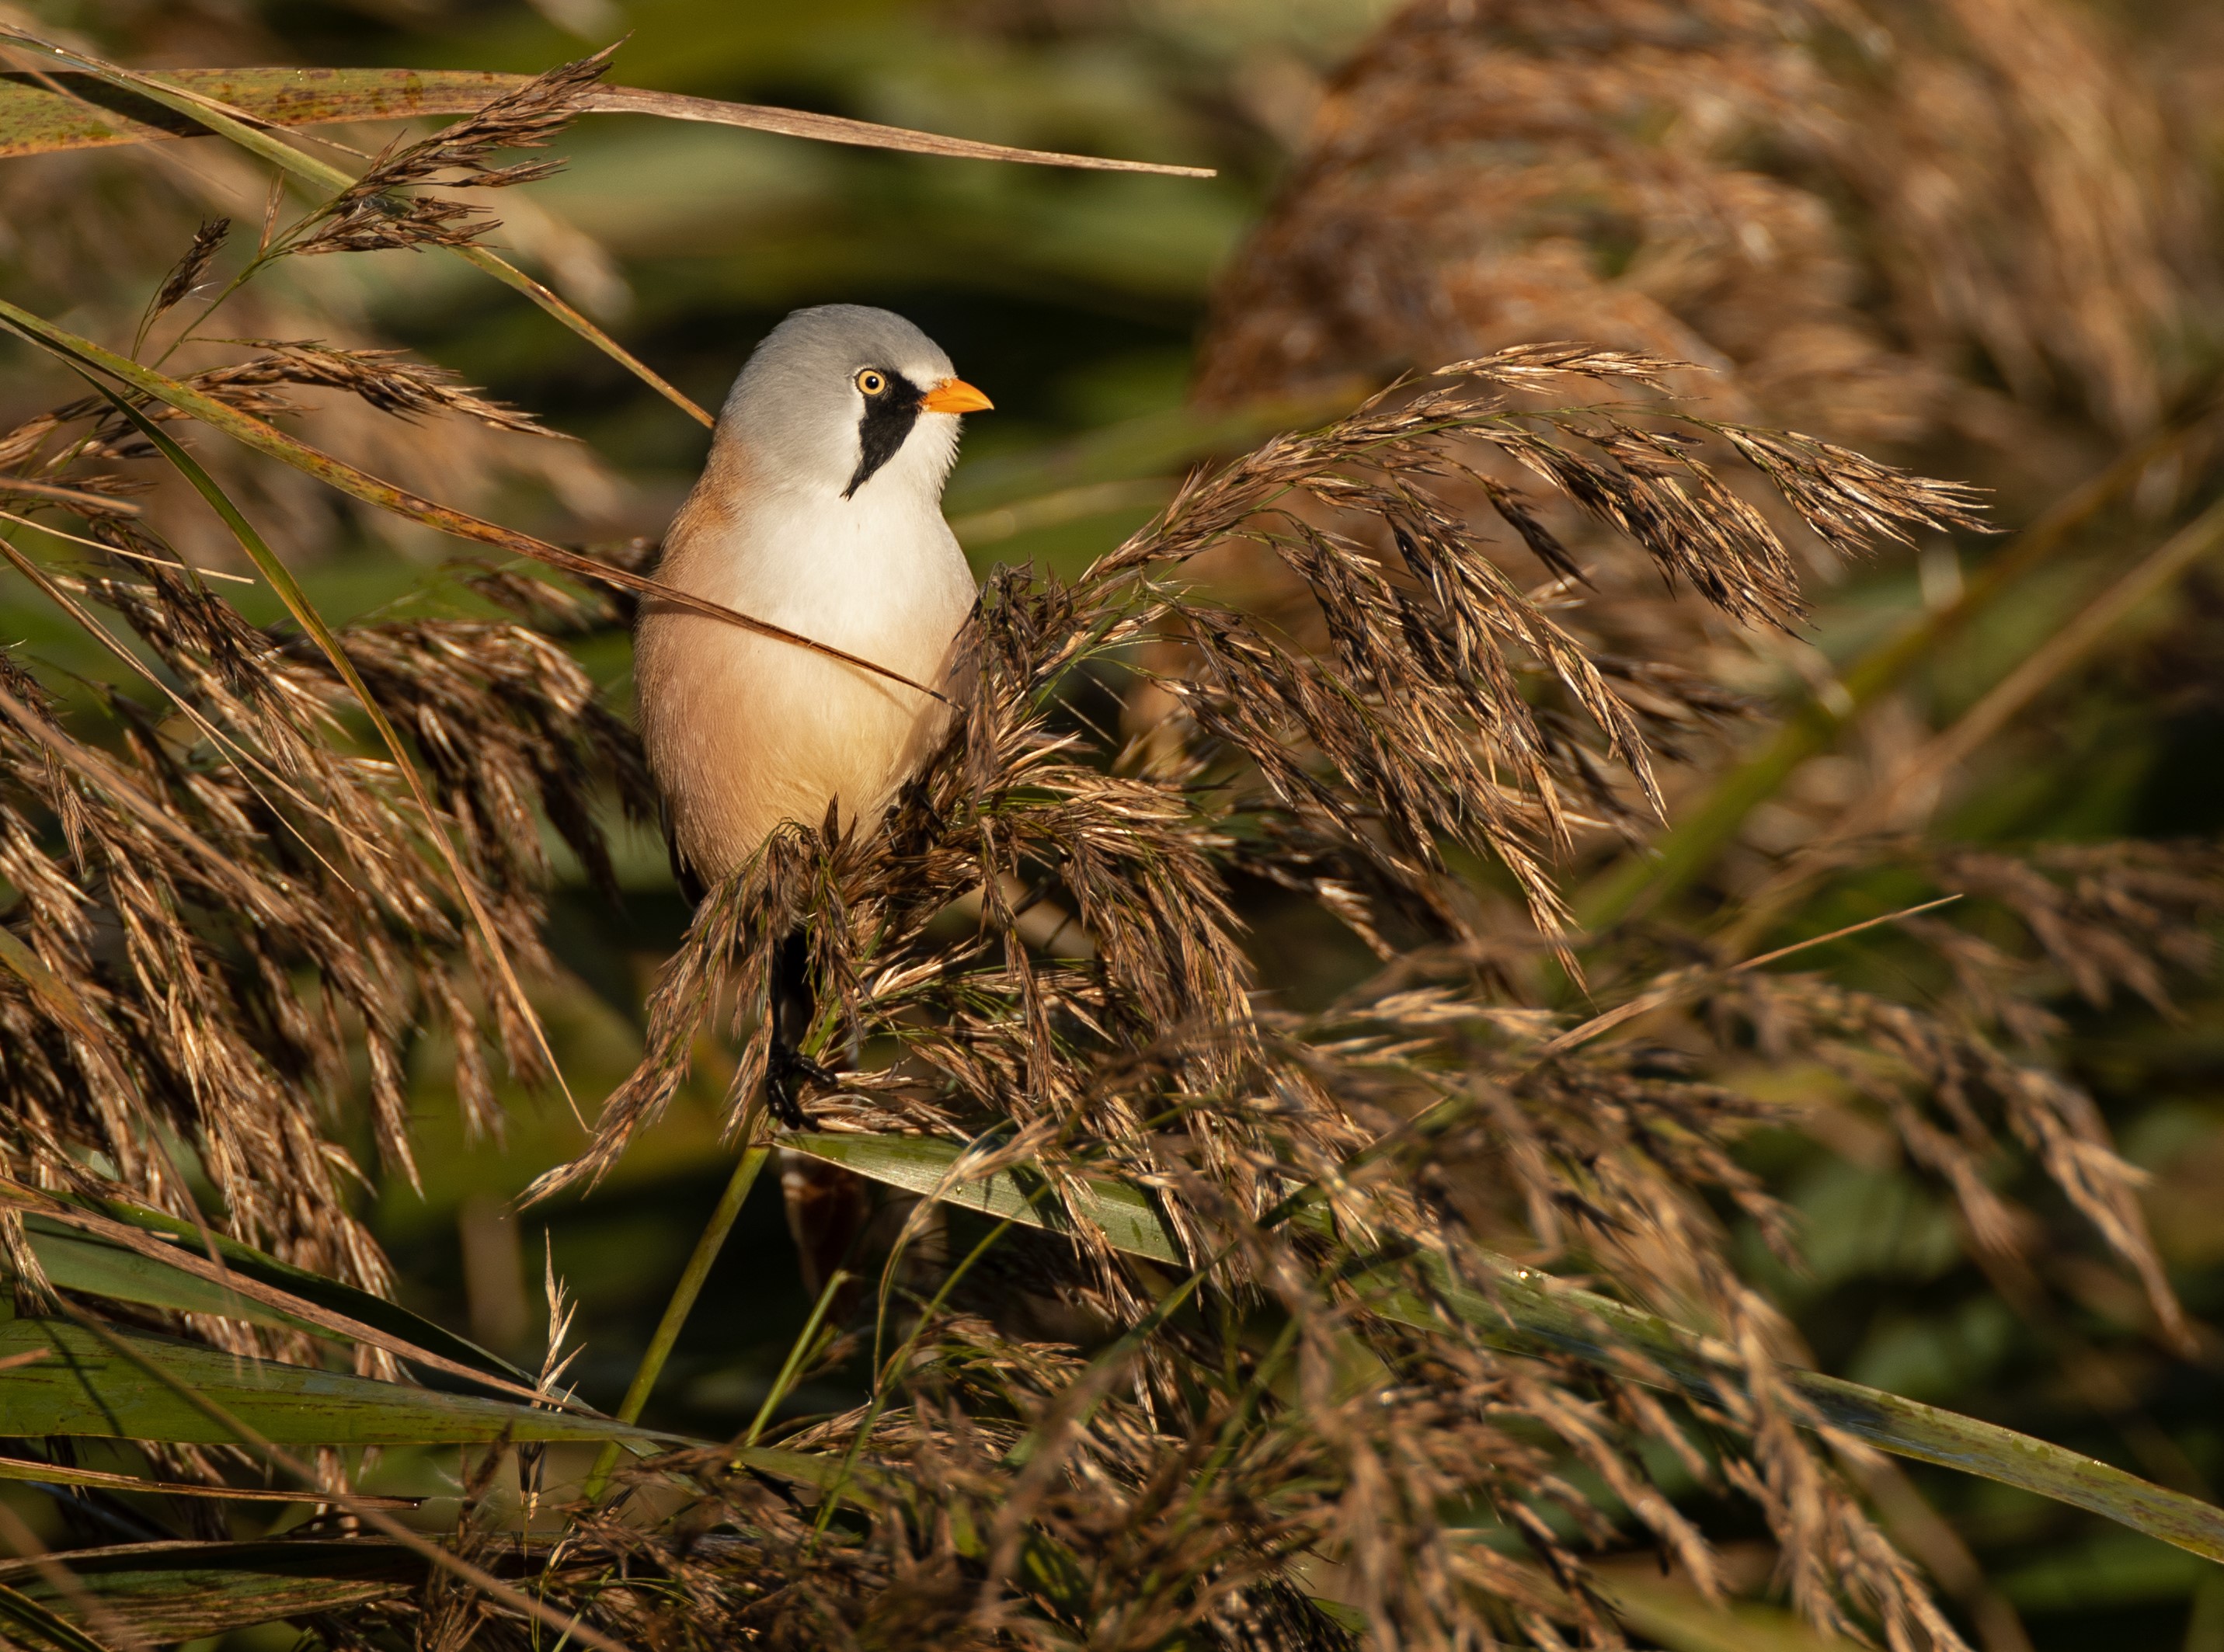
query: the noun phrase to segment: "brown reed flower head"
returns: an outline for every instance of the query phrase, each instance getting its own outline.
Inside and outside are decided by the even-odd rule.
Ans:
[[[562,161],[521,161],[496,166],[492,158],[504,149],[544,147],[577,116],[582,94],[600,79],[616,49],[615,44],[591,56],[559,66],[495,100],[477,112],[414,144],[389,146],[352,185],[274,244],[271,255],[311,255],[470,243],[499,225],[483,206],[426,191],[455,187],[503,188],[535,181],[562,170]]]
[[[2211,302],[2203,248],[2211,211],[2194,152],[2105,22],[2061,0],[1954,0],[1948,5],[1760,0],[1626,4],[1621,0],[1422,0],[1402,8],[1333,79],[1296,169],[1219,287],[1198,388],[1211,400],[1549,337],[1583,337],[1714,368],[1737,417],[1790,422],[1861,445],[1952,435],[1973,441],[2009,475],[2039,475],[2076,435],[2056,411],[2067,400],[2112,437],[2151,426],[2174,393],[2173,346]]]

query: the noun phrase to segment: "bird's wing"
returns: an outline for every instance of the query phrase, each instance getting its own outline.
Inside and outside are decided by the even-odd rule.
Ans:
[[[691,910],[698,905],[707,892],[707,885],[679,846],[669,807],[660,799],[660,822],[671,867],[681,896]]]

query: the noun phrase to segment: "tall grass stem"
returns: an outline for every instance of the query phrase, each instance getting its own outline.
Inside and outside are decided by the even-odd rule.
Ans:
[[[713,1266],[737,1219],[768,1153],[768,1146],[752,1145],[743,1154],[692,1254],[618,1409],[617,1417],[629,1423],[639,1417]],[[590,1502],[599,1500],[616,1465],[618,1448],[614,1441],[600,1452],[584,1484],[584,1494]]]

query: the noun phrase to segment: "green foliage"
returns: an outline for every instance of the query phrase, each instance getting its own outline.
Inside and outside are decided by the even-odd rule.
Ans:
[[[528,306],[458,268],[463,260],[389,251],[344,281],[281,265],[284,319],[255,330],[376,328],[586,438],[596,499],[561,464],[508,469],[489,458],[467,487],[314,441],[198,387],[180,361],[125,362],[120,346],[161,264],[185,243],[167,205],[160,253],[123,242],[62,312],[51,274],[10,268],[6,314],[174,407],[343,488],[365,509],[264,532],[283,500],[151,402],[135,426],[231,523],[263,583],[240,606],[271,634],[321,646],[315,693],[430,867],[413,886],[452,923],[460,1013],[420,1008],[368,1072],[301,1081],[327,1112],[335,1151],[369,1169],[332,1200],[364,1239],[318,1249],[284,1219],[231,1206],[190,1132],[173,1132],[144,1173],[193,1195],[217,1230],[113,1201],[100,1208],[186,1258],[193,1272],[112,1239],[33,1214],[15,1263],[24,1314],[0,1331],[0,1399],[13,1433],[237,1448],[246,1442],[98,1334],[53,1314],[45,1287],[98,1311],[117,1337],[278,1446],[344,1447],[327,1461],[362,1471],[356,1447],[434,1443],[495,1449],[450,1458],[397,1452],[393,1490],[464,1497],[439,1505],[458,1554],[591,1601],[623,1548],[591,1549],[565,1572],[500,1478],[502,1449],[549,1441],[548,1504],[578,1488],[595,1447],[683,1449],[621,1484],[685,1487],[724,1540],[783,1530],[750,1486],[779,1485],[809,1528],[773,1556],[812,1556],[897,1508],[913,1530],[950,1521],[963,1564],[989,1567],[1008,1533],[967,1526],[987,1504],[965,1501],[999,1451],[1016,1463],[1049,1432],[1044,1394],[1088,1392],[1136,1316],[1077,1334],[1084,1363],[1041,1390],[1006,1374],[977,1461],[955,1448],[921,1491],[863,1449],[891,1402],[889,1354],[951,1301],[894,1262],[875,1290],[805,1289],[775,1201],[761,1194],[740,1212],[735,1238],[686,1263],[732,1162],[720,1100],[735,1064],[722,1049],[593,1191],[521,1213],[508,1201],[590,1144],[561,1103],[533,1093],[535,1071],[559,1075],[583,1102],[610,1094],[635,1069],[652,974],[680,943],[684,918],[650,834],[619,824],[624,777],[602,769],[584,791],[592,830],[534,823],[555,891],[541,905],[468,909],[530,880],[480,854],[498,834],[443,766],[438,723],[368,666],[375,626],[506,623],[521,613],[515,568],[432,572],[374,537],[376,513],[401,514],[575,573],[640,570],[575,545],[654,535],[700,445],[676,402],[712,406],[750,337],[793,303],[864,299],[916,313],[1006,410],[970,434],[948,508],[985,565],[1033,559],[1071,578],[1174,497],[1191,466],[1345,413],[1378,380],[1292,388],[1199,408],[1179,400],[1214,272],[1283,178],[1273,80],[1317,90],[1375,9],[1142,7],[1115,22],[953,22],[925,6],[835,4],[809,13],[673,0],[629,6],[618,73],[654,88],[731,102],[770,99],[985,141],[1218,167],[1210,184],[889,156],[636,117],[585,123],[564,139],[572,165],[493,239],[547,284]],[[1790,964],[1831,990],[1983,1027],[1976,1041],[2091,1094],[2132,1157],[2196,1337],[2217,1307],[2215,1002],[2195,944],[2215,913],[2196,860],[2135,867],[2044,859],[2064,844],[2113,837],[2214,839],[2209,417],[2196,395],[2151,439],[2079,435],[2048,489],[2006,489],[2011,539],[1962,539],[1959,596],[1920,589],[1903,559],[1859,569],[1817,611],[1822,664],[1738,654],[1724,672],[1771,700],[1784,720],[1753,745],[1693,737],[1696,784],[1671,772],[1671,824],[1654,854],[1585,836],[1572,879],[1587,991],[1640,1011],[1608,1043],[1649,1081],[1703,1062],[1705,1077],[1781,1110],[1725,1150],[1787,1202],[1802,1258],[1778,1257],[1760,1201],[1741,1202],[1734,1176],[1692,1202],[1734,1235],[1733,1255],[1794,1321],[1821,1371],[1788,1379],[1815,1409],[1807,1421],[1922,1462],[1912,1483],[1855,1475],[1895,1537],[1932,1563],[1965,1630],[2002,1652],[2001,1601],[2041,1643],[2076,1645],[2081,1613],[2155,1611],[2151,1639],[2211,1573],[2215,1378],[2167,1324],[2168,1283],[2141,1298],[2082,1225],[2122,1209],[2047,1159],[2042,1113],[1991,1125],[1956,1119],[1967,1159],[1894,1132],[1935,1095],[1980,1072],[1960,1051],[1911,1081],[1922,1043],[1874,1020],[1832,1022],[1819,1055],[1786,1025],[1818,1012],[1797,989],[1689,987],[1779,944],[1962,892],[1947,917],[1843,938]],[[377,1636],[492,1635],[454,1577],[382,1538],[341,1537],[314,1523],[262,1542],[257,1504],[157,1545],[88,1542],[42,1518],[69,1579],[26,1560],[0,1573],[9,1638],[84,1652],[357,1612]],[[1708,1417],[1751,1371],[1727,1359],[1694,1286],[1681,1305],[1628,1285],[1608,1241],[1482,1278],[1337,1218],[1293,1192],[1266,1225],[1355,1312],[1662,1391]],[[1192,1191],[1082,1157],[1065,1140],[978,1175],[951,1136],[831,1132],[786,1144],[905,1194],[941,1200],[994,1292],[1017,1293],[1028,1245],[1103,1244],[1161,1294],[1140,1323],[1206,1338],[1195,1232],[1174,1224]],[[532,71],[583,49],[547,19],[571,19],[601,45],[617,31],[592,3],[426,12],[272,4],[233,55]],[[1798,1649],[1841,1643],[1751,1604],[1725,1611],[1602,1566],[1594,1601],[1539,1573],[1498,1575],[1504,1598],[1564,1626],[1598,1605],[1669,1648]],[[1279,1003],[1323,1006],[1370,974],[1369,955],[1287,889],[1242,886],[1261,984]],[[9,590],[17,638],[92,762],[140,737],[111,713],[117,661],[25,587]],[[1518,923],[1489,926],[1508,1013],[1545,1018],[1497,1036],[1463,1031],[1478,1090],[1516,1081],[1537,1043],[1594,1008]],[[1873,795],[1842,811],[1827,767],[1934,726],[1942,741],[1892,782],[1904,797],[1975,773],[1911,850],[1873,848],[1911,817]],[[616,609],[553,584],[524,600],[592,684],[622,703],[626,663]],[[569,1405],[534,1404],[541,1248],[579,1295],[586,1350]],[[1072,1525],[1034,1529],[1010,1565],[1066,1623],[1107,1613]],[[0,959],[60,1022],[106,1037],[112,1003],[78,995],[0,909]],[[1240,1416],[1273,1410],[1293,1382],[1273,1311],[1234,1337]],[[1066,682],[1059,716],[1078,728],[1122,716],[1126,662],[1091,659]],[[1513,1250],[1537,1238],[1486,1168],[1460,1220]],[[119,1461],[148,1480],[237,1480],[252,1450]],[[44,90],[0,85],[0,154],[61,117]],[[241,129],[323,197],[362,168]],[[99,8],[56,19],[123,61],[160,52]],[[1998,1585],[1955,1584],[1920,1519],[1944,1519]],[[1678,1510],[1757,1536],[1681,1468],[1659,1477]],[[24,350],[9,359],[24,409],[79,393]],[[182,1531],[186,1500],[82,1495]],[[483,1017],[521,1081],[470,1076]],[[780,1451],[705,1443],[771,1413]],[[1648,279],[1640,236],[1617,230],[1614,281]],[[656,1348],[666,1295],[684,1272],[701,1293]],[[2008,1020],[1968,984],[2012,958]],[[186,83],[264,113],[250,75]],[[1949,476],[1991,462],[1938,440],[1924,467]],[[991,1391],[954,1349],[937,1395]],[[1448,1516],[1517,1550],[1519,1539],[1478,1504]],[[1511,886],[1480,860],[1456,861],[1480,899]],[[230,552],[180,526],[176,545],[221,571]],[[397,1306],[361,1259],[382,1245],[396,1264]],[[2013,861],[2066,892],[2038,901],[2000,866]],[[2023,1248],[1973,1242],[1993,1205]],[[614,1606],[596,1621],[622,1637],[651,1620]],[[65,584],[75,552],[27,539]],[[1336,1037],[1423,1035],[1362,1020]],[[822,1425],[868,1408],[854,1443]],[[1603,1487],[1565,1447],[1553,1470]]]

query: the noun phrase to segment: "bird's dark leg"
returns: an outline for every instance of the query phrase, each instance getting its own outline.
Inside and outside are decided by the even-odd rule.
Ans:
[[[800,928],[790,931],[775,951],[768,1011],[773,1025],[765,1085],[768,1103],[780,1123],[791,1131],[816,1129],[800,1105],[799,1092],[805,1085],[834,1086],[835,1075],[801,1052],[815,1017],[816,1006],[809,980],[807,938]],[[679,848],[667,821],[666,833],[667,848],[682,897],[692,908],[698,906],[707,892],[704,881]]]
[[[793,930],[780,943],[775,957],[769,1012],[773,1025],[766,1079],[766,1097],[776,1118],[790,1130],[812,1130],[817,1128],[800,1106],[800,1094],[805,1085],[833,1086],[836,1075],[802,1052],[801,1044],[816,1017],[816,1006],[809,979],[807,943],[803,930]]]

